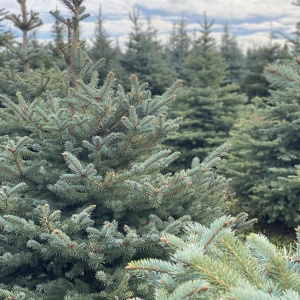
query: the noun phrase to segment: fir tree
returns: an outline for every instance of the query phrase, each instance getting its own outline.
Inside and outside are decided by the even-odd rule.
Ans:
[[[173,24],[173,29],[169,44],[167,47],[167,58],[168,56],[170,66],[176,71],[177,77],[182,79],[186,79],[186,75],[184,69],[184,63],[189,52],[190,48],[191,40],[188,34],[187,28],[187,24],[183,16],[179,24]]]
[[[28,34],[41,25],[42,21],[38,17],[38,13],[33,12],[27,13],[26,0],[19,0],[21,11],[21,15],[9,14],[5,17],[12,21],[18,30],[19,28],[23,33],[22,43],[18,45],[14,40],[13,43],[5,43],[6,50],[1,53],[3,58],[3,66],[0,67],[0,78],[1,84],[0,89],[0,93],[7,95],[16,100],[16,92],[18,91],[27,95],[27,100],[31,101],[36,97],[40,96],[48,90],[53,90],[57,88],[51,85],[52,81],[52,77],[61,76],[56,71],[46,69],[43,63],[46,59],[50,60],[47,51],[40,45],[38,43],[34,37],[29,42]],[[31,61],[33,69],[28,68]]]
[[[101,59],[101,58],[105,59],[105,63],[99,71],[99,78],[104,80],[106,76],[109,71],[112,71],[109,67],[111,61],[114,60],[113,54],[114,50],[111,44],[112,44],[112,40],[110,39],[108,34],[104,28],[104,19],[102,13],[102,9],[100,5],[96,19],[95,40],[89,52],[90,57],[95,61]]]
[[[49,43],[49,45],[45,46],[50,49],[51,55],[51,64],[61,69],[65,68],[65,64],[62,53],[60,49],[61,46],[64,42],[66,31],[64,24],[61,24],[60,21],[56,19],[53,25],[52,26],[51,31],[53,39],[53,42]]]
[[[213,19],[210,23],[205,14],[203,22],[202,24],[199,20],[200,30],[200,37],[195,40],[192,48],[185,62],[185,66],[188,77],[188,84],[192,86],[196,86],[202,88],[214,86],[218,86],[223,83],[226,72],[227,64],[221,56],[219,51],[215,40],[211,33],[211,29],[215,23]]]
[[[12,40],[6,39],[4,49],[1,53],[1,58],[4,62],[0,68],[0,93],[10,97],[10,99],[17,102],[16,92],[26,95],[27,101],[31,102],[37,97],[44,97],[46,90],[52,91],[56,91],[56,95],[60,94],[62,89],[61,87],[64,75],[56,69],[46,69],[43,63],[47,61],[51,61],[49,54],[45,48],[40,45],[34,37],[28,40],[28,33],[41,24],[41,20],[39,20],[36,13],[32,12],[28,15],[25,0],[20,2],[21,13],[20,17],[14,14],[8,14],[8,18],[12,20],[19,30],[24,28],[23,42],[25,42],[25,46],[22,44],[16,46],[16,41]],[[19,120],[13,115],[10,109],[0,110],[0,135],[5,134],[9,135],[24,134],[24,128],[20,128]],[[29,70],[29,61],[32,67]]]
[[[29,50],[28,45],[28,33],[34,29],[42,25],[42,20],[38,17],[38,13],[31,11],[30,14],[27,11],[26,0],[17,0],[21,7],[21,15],[11,14],[7,15],[6,18],[12,21],[15,27],[16,27],[22,31],[22,44],[21,49],[12,48],[22,61],[25,74],[29,73],[29,62],[33,55]]]
[[[0,47],[1,47],[8,43],[11,43],[14,37],[10,30],[6,30],[4,29],[4,25],[1,24],[2,21],[6,19],[8,12],[3,9],[4,8],[0,9]]]
[[[124,67],[122,61],[123,63],[124,54],[121,49],[120,47],[118,38],[116,38],[116,44],[114,48],[113,49],[113,59],[110,60],[109,65],[109,70],[116,74],[117,76],[117,82],[123,86],[124,87],[128,85],[128,74]]]
[[[270,90],[270,97],[261,99],[256,97],[254,104],[249,112],[234,129],[232,133],[232,147],[226,173],[236,180],[234,187],[238,196],[237,206],[241,209],[241,207],[252,215],[260,217],[262,221],[272,222],[280,221],[289,226],[295,226],[300,220],[300,211],[298,198],[300,193],[299,187],[296,183],[299,173],[300,156],[299,147],[299,125],[300,99],[298,83],[299,77],[299,59],[283,64],[274,64],[267,67],[265,75],[273,90]]]
[[[123,65],[127,72],[136,74],[142,82],[148,82],[151,89],[154,94],[160,94],[164,92],[166,86],[168,86],[176,77],[174,72],[168,66],[163,56],[162,48],[156,37],[156,31],[148,19],[148,26],[146,30],[143,28],[143,24],[140,20],[139,11],[138,9],[133,9],[129,16],[133,26],[129,37],[129,41],[127,44],[127,49],[123,58]]]
[[[166,142],[175,149],[179,150],[182,154],[176,165],[177,168],[181,168],[195,156],[203,158],[215,148],[225,142],[229,136],[229,132],[238,117],[238,111],[247,100],[243,95],[238,94],[238,87],[236,84],[223,86],[227,66],[219,51],[215,40],[211,34],[211,28],[214,22],[209,22],[204,16],[204,23],[200,23],[201,29],[201,35],[194,43],[193,47],[185,62],[186,72],[189,79],[188,82],[189,86],[185,90],[180,93],[172,107],[172,113],[183,117],[183,121],[179,133]]]
[[[251,99],[257,96],[262,97],[269,96],[269,84],[263,74],[264,69],[268,64],[282,60],[290,58],[285,48],[286,47],[282,48],[278,43],[273,45],[267,46],[251,49],[249,49],[246,58],[246,71],[241,83],[241,91],[247,94],[248,98]]]
[[[221,154],[228,148],[226,144],[216,150],[200,163],[199,159],[194,159],[191,168],[174,174],[165,173],[164,169],[178,157],[178,153],[172,153],[160,145],[162,141],[177,130],[180,118],[170,120],[167,116],[168,108],[182,82],[176,82],[161,95],[153,97],[145,84],[140,84],[135,74],[130,77],[131,89],[127,94],[120,85],[116,87],[113,73],[109,73],[103,84],[99,86],[97,70],[102,61],[93,63],[82,48],[79,33],[79,22],[89,16],[82,5],[83,0],[62,0],[63,4],[72,12],[71,18],[64,18],[57,10],[51,14],[67,26],[68,43],[61,47],[68,67],[66,84],[67,94],[55,97],[51,92],[47,92],[47,98],[38,97],[28,102],[25,94],[17,93],[18,103],[14,103],[8,96],[0,95],[3,104],[13,111],[30,135],[7,140],[0,157],[0,178],[3,184],[1,189],[0,244],[0,276],[1,284],[0,295],[7,299],[81,299],[122,299],[142,294],[147,298],[152,299],[151,287],[130,278],[130,274],[124,268],[130,260],[149,257],[163,258],[166,252],[158,246],[158,240],[162,233],[179,233],[187,220],[192,219],[207,224],[223,213],[227,206],[229,181],[213,172],[210,167],[218,165]]]
[[[222,57],[224,58],[228,66],[227,73],[225,79],[225,83],[235,83],[240,84],[245,71],[244,58],[242,53],[234,36],[229,33],[228,26],[229,25],[225,24],[221,42],[221,46],[220,48]]]

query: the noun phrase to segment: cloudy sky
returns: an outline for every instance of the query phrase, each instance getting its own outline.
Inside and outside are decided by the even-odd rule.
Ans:
[[[191,32],[200,28],[198,22],[202,20],[205,11],[209,20],[215,19],[215,23],[213,28],[216,39],[219,40],[222,33],[223,24],[227,23],[230,31],[236,36],[240,45],[244,50],[249,47],[258,46],[270,43],[270,35],[271,27],[275,30],[288,35],[295,30],[295,25],[300,19],[300,7],[290,4],[299,0],[179,0],[87,0],[83,2],[87,9],[87,12],[91,13],[91,17],[82,23],[82,36],[87,39],[92,39],[95,26],[95,16],[100,5],[102,6],[102,11],[105,21],[104,25],[106,30],[113,39],[118,38],[120,43],[123,48],[131,29],[131,23],[128,17],[128,12],[135,7],[139,8],[141,20],[145,20],[150,17],[154,26],[158,31],[159,36],[162,41],[166,41],[168,38],[174,23],[179,22],[183,14],[188,24],[188,28]],[[28,10],[38,11],[45,24],[38,29],[37,37],[42,40],[47,40],[51,39],[51,35],[50,30],[53,23],[53,17],[49,14],[49,10],[55,10],[56,8],[64,14],[67,12],[60,0],[27,0]],[[0,0],[0,8],[4,8],[9,12],[19,14],[20,9],[17,0]],[[278,35],[278,42],[283,43],[284,39]],[[11,26],[16,35],[21,34]],[[10,26],[8,21],[4,21],[5,26]]]

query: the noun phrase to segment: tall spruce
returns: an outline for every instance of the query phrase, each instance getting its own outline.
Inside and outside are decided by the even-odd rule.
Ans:
[[[2,24],[1,23],[6,19],[8,12],[3,8],[0,9],[0,47],[5,46],[5,44],[10,43],[11,43],[14,37],[13,34],[10,29],[8,30],[6,30],[4,25]],[[2,58],[0,61],[1,62],[2,62]]]
[[[228,139],[230,130],[238,117],[238,113],[240,109],[247,100],[245,96],[238,93],[238,87],[236,84],[228,85],[223,84],[225,79],[227,66],[225,61],[222,57],[211,31],[213,25],[213,21],[209,22],[205,15],[203,23],[200,23],[200,37],[196,40],[185,62],[185,69],[188,79],[188,86],[178,96],[172,107],[172,113],[183,117],[183,121],[178,134],[170,139],[166,142],[172,149],[179,150],[182,154],[174,167],[181,169],[187,164],[191,162],[193,157],[198,157],[203,158]]]
[[[191,219],[207,224],[224,213],[227,206],[229,181],[213,172],[211,168],[219,163],[221,154],[228,148],[226,144],[215,150],[204,160],[194,159],[191,168],[173,174],[167,173],[163,170],[179,156],[178,152],[172,153],[160,145],[162,141],[177,130],[181,118],[171,119],[167,117],[168,107],[182,83],[177,81],[161,95],[153,97],[145,84],[140,84],[135,74],[130,77],[131,89],[126,93],[121,85],[115,86],[114,73],[109,73],[105,81],[99,86],[97,70],[102,61],[93,62],[82,49],[79,33],[79,22],[88,17],[81,0],[62,0],[72,15],[65,19],[58,10],[50,13],[66,26],[68,34],[67,44],[61,47],[67,64],[67,80],[63,80],[69,93],[59,97],[48,91],[46,99],[38,97],[28,102],[26,94],[17,93],[18,104],[5,95],[0,96],[3,105],[14,112],[28,132],[28,136],[8,139],[2,147],[0,170],[0,177],[2,184],[0,198],[1,208],[0,223],[0,296],[7,299],[70,299],[74,300],[109,299],[122,299],[141,295],[147,299],[153,299],[152,287],[133,278],[124,267],[133,259],[146,258],[165,258],[166,252],[158,245],[159,237],[164,233],[181,233],[183,224]]]
[[[295,28],[296,29],[292,32],[292,36],[288,36],[283,34],[280,32],[280,35],[283,35],[289,43],[289,45],[291,49],[292,54],[294,57],[299,56],[300,52],[300,22],[297,22]],[[300,2],[299,0],[295,0],[292,4],[298,7],[300,7]]]
[[[184,80],[186,79],[186,75],[184,67],[184,63],[189,52],[191,44],[191,39],[188,33],[186,20],[182,17],[181,21],[177,24],[174,24],[172,32],[169,43],[167,46],[167,55],[171,68],[175,70],[178,77]]]
[[[100,68],[99,73],[99,78],[103,80],[106,76],[109,71],[112,71],[109,66],[111,62],[111,61],[116,59],[113,54],[114,54],[114,50],[112,46],[112,41],[104,28],[104,19],[101,6],[100,6],[98,10],[98,14],[96,16],[96,27],[94,37],[95,35],[95,39],[91,48],[89,51],[89,56],[95,61],[101,59],[105,59],[105,64]]]
[[[271,45],[250,49],[249,48],[246,58],[246,71],[242,80],[241,85],[241,91],[247,94],[248,98],[251,99],[257,96],[260,97],[265,97],[269,95],[269,84],[263,74],[264,69],[268,64],[282,60],[291,58],[286,50],[286,46],[284,47],[277,43]]]
[[[57,72],[46,70],[43,64],[43,60],[46,56],[49,60],[48,54],[46,54],[46,50],[40,45],[34,37],[33,30],[42,25],[42,21],[38,18],[38,13],[31,11],[28,13],[26,4],[26,0],[16,0],[20,5],[21,14],[12,14],[8,13],[4,18],[11,20],[16,28],[22,31],[22,44],[18,43],[14,40],[10,43],[5,43],[6,50],[1,53],[4,61],[3,65],[0,70],[0,82],[1,80],[0,92],[16,99],[16,92],[19,91],[26,95],[30,101],[36,97],[42,95],[47,89],[52,90],[50,86],[51,78]],[[29,33],[33,33],[33,38],[29,42]],[[30,69],[30,62],[32,62],[35,70]]]
[[[298,84],[299,80],[300,62],[298,58],[285,63],[269,65],[266,69],[265,75],[272,89],[268,98],[256,98],[250,112],[234,129],[232,133],[232,149],[225,169],[227,174],[235,180],[234,187],[237,193],[237,208],[246,210],[252,216],[260,217],[261,221],[270,222],[280,221],[289,226],[294,226],[300,222],[300,213],[299,200],[300,190],[298,186],[300,158],[299,139],[300,97]]]
[[[51,33],[53,40],[52,42],[47,45],[46,44],[46,48],[50,50],[51,56],[51,64],[59,68],[60,69],[64,69],[65,67],[65,63],[61,49],[60,49],[62,44],[63,44],[66,37],[66,29],[63,23],[62,25],[59,20],[55,20],[54,24],[53,24],[51,29]]]
[[[222,57],[224,58],[228,66],[227,71],[225,78],[225,83],[236,83],[240,85],[243,76],[245,71],[245,66],[244,57],[241,50],[238,45],[238,44],[234,35],[230,34],[227,23],[225,24],[220,47]]]
[[[26,0],[17,0],[21,7],[21,15],[11,14],[7,15],[6,18],[12,21],[15,27],[22,31],[22,42],[21,49],[13,48],[23,63],[24,72],[25,74],[29,73],[29,65],[30,59],[33,55],[33,53],[29,51],[28,42],[28,36],[29,32],[38,27],[42,25],[42,20],[38,17],[38,13],[31,11],[28,13],[26,5]]]
[[[163,55],[162,47],[157,38],[156,30],[153,27],[150,20],[148,20],[147,28],[144,30],[144,25],[140,20],[139,10],[135,8],[130,12],[129,16],[132,23],[132,31],[130,34],[125,54],[123,58],[123,65],[128,73],[136,74],[142,82],[148,82],[151,90],[155,95],[163,93],[165,91],[165,87],[175,80],[176,76],[175,72],[169,67],[166,60]]]
[[[46,94],[46,90],[55,91],[57,96],[62,90],[61,83],[63,76],[61,72],[54,68],[49,69],[52,63],[45,67],[43,64],[47,61],[55,61],[49,58],[49,52],[35,39],[28,40],[28,33],[39,26],[42,21],[38,18],[38,14],[33,12],[27,13],[26,1],[18,1],[20,5],[21,15],[11,14],[7,13],[6,17],[13,21],[16,28],[24,31],[22,43],[18,43],[15,39],[5,39],[4,48],[0,55],[3,62],[0,67],[0,93],[5,95],[15,102],[18,102],[16,94],[19,93],[26,95],[26,100],[31,102],[37,97],[44,97]],[[0,110],[0,135],[5,134],[10,135],[23,134],[27,131],[23,128],[20,128],[19,120],[15,117],[10,109]]]

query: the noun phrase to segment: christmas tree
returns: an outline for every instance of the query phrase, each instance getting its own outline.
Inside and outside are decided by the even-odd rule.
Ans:
[[[219,164],[221,154],[229,148],[227,144],[220,146],[201,162],[196,157],[192,162],[191,167],[173,174],[164,172],[165,168],[179,156],[178,152],[172,153],[160,143],[176,131],[181,118],[169,119],[167,115],[169,106],[183,82],[177,81],[160,96],[152,96],[146,83],[140,83],[135,75],[130,76],[131,89],[128,93],[114,80],[114,74],[110,72],[103,84],[99,84],[97,71],[103,60],[93,63],[82,48],[79,32],[79,22],[88,17],[81,0],[62,0],[71,13],[69,18],[63,17],[58,10],[50,13],[66,27],[68,35],[66,44],[60,46],[67,65],[66,79],[61,82],[65,87],[60,94],[47,91],[46,96],[27,99],[25,94],[17,93],[17,103],[7,95],[0,96],[3,105],[14,113],[28,134],[20,137],[7,138],[0,155],[0,179],[2,183],[0,198],[1,209],[0,222],[0,296],[5,299],[90,299],[122,299],[139,295],[149,299],[153,298],[152,287],[131,277],[125,267],[131,260],[143,258],[166,258],[166,251],[159,246],[159,237],[164,233],[182,233],[183,225],[190,219],[207,225],[225,212],[228,204],[228,190],[229,180],[218,175],[213,168]]]
[[[13,22],[16,29],[22,31],[22,43],[20,43],[14,38],[9,38],[5,35],[3,41],[5,47],[1,53],[0,76],[0,93],[9,97],[13,102],[18,102],[16,94],[19,93],[26,95],[26,100],[31,102],[38,97],[46,98],[46,90],[54,92],[55,95],[62,95],[63,87],[61,83],[64,79],[64,74],[50,64],[50,68],[45,66],[43,62],[51,60],[46,49],[37,44],[35,40],[28,40],[34,29],[42,25],[42,21],[38,18],[38,13],[32,11],[28,13],[26,4],[26,0],[19,0],[21,15],[5,13],[5,17]],[[25,130],[20,127],[18,118],[14,115],[10,109],[0,110],[0,135],[5,135],[24,134]]]
[[[272,222],[279,221],[289,226],[296,226],[300,220],[300,211],[298,198],[300,193],[298,181],[299,175],[300,154],[299,149],[299,124],[300,98],[298,85],[299,77],[299,58],[284,63],[270,65],[265,70],[266,78],[274,90],[270,90],[270,96],[266,98],[256,98],[248,113],[234,129],[232,133],[232,146],[225,172],[234,179],[239,179],[233,184],[238,196],[237,206],[252,215],[260,217],[262,221]]]
[[[176,168],[181,169],[196,156],[202,158],[226,141],[229,136],[229,132],[238,117],[239,111],[247,101],[246,97],[238,92],[238,86],[234,84],[223,85],[225,78],[227,65],[221,54],[213,37],[211,31],[213,25],[213,21],[209,22],[205,15],[203,23],[200,23],[200,36],[195,42],[185,62],[185,71],[188,77],[187,86],[178,96],[172,107],[172,115],[183,116],[183,121],[180,132],[176,135],[168,140],[167,143],[172,149],[179,150],[182,154],[176,164]]]
[[[228,66],[226,75],[225,80],[226,83],[236,83],[240,85],[243,76],[245,71],[245,64],[244,57],[241,50],[238,45],[235,36],[230,34],[227,23],[225,24],[221,42],[221,46],[220,48],[222,57],[224,58]]]
[[[144,29],[144,25],[142,21],[141,23],[139,10],[135,8],[129,15],[132,25],[132,31],[130,34],[125,54],[122,60],[124,68],[129,72],[136,74],[142,82],[148,82],[150,90],[155,94],[162,94],[166,86],[171,84],[174,80],[176,78],[175,73],[167,64],[167,62],[163,55],[162,47],[157,38],[157,33],[149,18],[146,30]]]

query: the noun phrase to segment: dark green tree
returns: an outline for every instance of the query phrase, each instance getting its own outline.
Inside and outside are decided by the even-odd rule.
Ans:
[[[268,64],[290,58],[285,48],[286,47],[282,48],[279,44],[275,43],[274,45],[260,47],[258,48],[249,49],[246,58],[246,71],[241,83],[241,91],[247,94],[248,98],[251,99],[257,96],[264,97],[269,95],[269,84],[263,74],[264,69]]]
[[[99,85],[97,70],[102,60],[93,63],[81,46],[79,34],[79,23],[88,16],[81,0],[62,0],[63,4],[71,11],[71,17],[65,18],[57,10],[50,13],[67,26],[68,35],[67,44],[62,47],[67,66],[66,94],[55,96],[49,91],[46,98],[38,97],[28,102],[25,94],[17,93],[18,104],[5,95],[0,96],[3,104],[17,116],[21,125],[30,133],[26,136],[7,140],[0,155],[0,177],[2,184],[0,196],[0,297],[5,299],[60,300],[123,299],[142,294],[152,300],[151,287],[132,278],[124,268],[130,260],[149,257],[164,258],[167,253],[157,244],[162,233],[182,233],[182,225],[190,219],[207,224],[223,213],[227,206],[229,181],[213,172],[210,167],[218,165],[221,155],[227,148],[226,144],[217,149],[200,163],[199,159],[194,159],[191,167],[173,175],[163,171],[180,155],[162,147],[161,142],[177,130],[181,118],[171,119],[167,117],[168,108],[182,82],[176,82],[161,95],[153,97],[145,84],[140,84],[135,74],[130,77],[131,89],[126,93],[121,85],[115,86],[114,73],[109,73],[103,84]]]
[[[95,61],[101,59],[101,58],[105,60],[105,64],[99,69],[99,78],[103,80],[106,76],[109,71],[111,71],[110,66],[111,61],[115,60],[114,53],[114,49],[112,46],[112,41],[104,28],[104,20],[101,5],[96,16],[96,21],[95,38],[92,46],[89,51],[89,56]]]
[[[270,90],[270,97],[261,99],[256,98],[250,110],[232,132],[232,148],[225,169],[227,174],[234,179],[234,188],[237,193],[237,207],[246,211],[252,216],[260,217],[261,221],[270,222],[280,221],[289,226],[295,226],[300,220],[300,211],[299,202],[300,188],[296,183],[299,177],[300,152],[299,143],[300,94],[298,85],[299,81],[299,65],[300,61],[297,59],[284,64],[274,64],[267,67],[265,73],[266,79],[274,90]]]
[[[116,78],[118,83],[120,83],[123,87],[128,86],[128,78],[129,74],[128,73],[125,69],[123,65],[123,60],[124,54],[121,49],[120,47],[118,38],[116,38],[116,44],[114,48],[113,49],[113,59],[110,60],[109,65],[109,70],[116,74],[117,78]]]
[[[195,87],[204,88],[214,86],[218,86],[223,83],[226,72],[227,65],[225,61],[222,57],[219,51],[215,40],[211,32],[211,28],[213,27],[214,21],[209,22],[205,14],[203,22],[202,24],[199,20],[200,30],[199,28],[200,36],[193,42],[193,46],[185,62],[185,66],[188,79],[188,84]]]
[[[291,35],[287,35],[282,33],[282,32],[275,31],[273,34],[274,37],[277,37],[277,35],[281,35],[280,36],[285,38],[289,44],[289,48],[286,44],[285,46],[287,50],[286,52],[287,52],[288,54],[290,49],[290,54],[293,57],[299,56],[300,52],[300,22],[297,22],[294,30]],[[299,0],[295,0],[295,2],[292,2],[292,4],[298,7],[300,7],[300,2]]]
[[[56,54],[58,54],[59,56],[60,52],[59,49],[61,44],[64,42],[64,36],[66,32],[66,28],[65,28],[64,24],[62,24],[56,19],[52,27],[51,32],[53,37],[55,49],[56,49]]]
[[[205,16],[203,24],[200,22],[200,37],[195,41],[192,49],[186,60],[185,65],[189,86],[183,91],[178,96],[172,107],[172,113],[183,117],[183,121],[179,133],[166,142],[173,149],[179,150],[182,154],[174,166],[182,168],[195,156],[203,158],[215,148],[225,142],[229,136],[229,132],[238,117],[239,110],[247,100],[245,96],[239,94],[237,84],[223,86],[227,66],[218,49],[216,42],[211,33],[211,28],[214,22],[209,22]]]
[[[17,102],[17,92],[21,93],[26,96],[26,100],[31,102],[37,97],[46,97],[46,90],[55,91],[55,95],[61,94],[63,88],[64,74],[56,68],[49,69],[54,61],[56,61],[56,57],[50,58],[51,53],[47,47],[43,47],[37,40],[34,31],[41,24],[41,20],[37,16],[38,14],[33,12],[27,13],[26,1],[19,1],[21,10],[21,14],[17,16],[16,14],[8,14],[7,18],[11,19],[18,29],[23,30],[23,42],[25,42],[25,47],[23,44],[17,45],[14,39],[11,43],[7,38],[4,49],[1,53],[2,66],[0,66],[0,93],[10,97],[11,100]],[[19,120],[13,115],[11,109],[6,109],[0,111],[0,134],[6,134],[10,135],[21,134],[25,132],[24,128],[20,128]],[[32,36],[29,40],[28,36],[29,32]]]
[[[55,20],[54,24],[52,25],[51,32],[53,40],[48,44],[44,47],[50,52],[50,60],[49,62],[49,58],[45,64],[46,66],[49,65],[58,67],[60,69],[64,69],[65,67],[65,63],[61,49],[61,47],[63,44],[65,39],[66,33],[66,29],[63,23],[62,25],[58,20]]]
[[[131,21],[133,26],[129,37],[129,41],[127,44],[127,48],[123,60],[123,64],[127,72],[136,74],[142,82],[148,82],[151,90],[155,94],[160,94],[164,92],[166,86],[170,85],[171,82],[175,80],[176,76],[175,72],[170,68],[168,67],[167,62],[163,55],[162,47],[157,39],[156,31],[152,26],[150,20],[148,20],[148,25],[147,29],[143,29],[143,24],[140,20],[139,14],[139,10],[135,8],[129,15]]]
[[[32,11],[28,14],[26,4],[26,0],[17,0],[20,5],[21,13],[20,15],[12,14],[5,15],[7,19],[11,20],[16,28],[22,31],[23,34],[22,43],[15,45],[15,43],[5,43],[6,50],[1,53],[4,61],[3,65],[0,69],[0,79],[1,83],[0,88],[0,92],[16,99],[16,92],[19,91],[26,95],[28,100],[33,100],[35,97],[40,96],[48,90],[56,89],[51,84],[51,78],[57,75],[57,71],[45,69],[43,62],[51,60],[49,56],[51,54],[39,44],[35,36],[34,28],[35,29],[42,25],[42,21],[39,19],[38,14]],[[29,33],[32,33],[32,37],[29,41]],[[29,68],[31,62],[33,69]]]
[[[244,57],[241,50],[238,45],[235,36],[231,35],[228,29],[228,25],[226,23],[224,26],[224,31],[222,37],[220,50],[222,56],[225,60],[228,66],[227,71],[225,78],[225,83],[236,83],[240,85],[243,75],[245,71],[245,64]]]
[[[184,63],[189,52],[191,44],[191,39],[189,35],[188,36],[187,25],[186,20],[182,17],[181,21],[178,24],[174,24],[169,44],[167,45],[166,54],[168,58],[171,68],[175,70],[178,78],[185,80],[186,76],[184,69]]]

